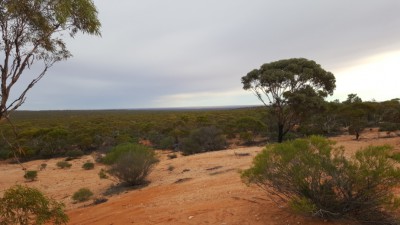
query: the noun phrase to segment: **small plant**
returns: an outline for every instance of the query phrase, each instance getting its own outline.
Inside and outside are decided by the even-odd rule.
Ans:
[[[94,163],[89,161],[85,163],[84,163],[82,167],[83,169],[88,170],[94,169]]]
[[[168,171],[172,171],[176,168],[174,166],[170,165],[169,165],[167,169]]]
[[[56,163],[57,167],[59,167],[61,169],[69,168],[73,165],[72,164],[66,161],[60,161]]]
[[[40,171],[45,170],[47,166],[47,164],[46,163],[42,163],[39,168]]]
[[[108,177],[108,176],[105,170],[103,169],[101,169],[98,175],[99,175],[100,179],[107,179]]]
[[[81,202],[87,201],[93,196],[93,192],[89,190],[91,189],[86,188],[82,188],[80,189],[76,192],[73,194],[72,198],[74,201]]]
[[[38,189],[17,185],[5,191],[4,196],[0,200],[0,225],[17,224],[23,225],[34,224],[39,225],[51,222],[58,225],[67,223],[69,219],[67,215],[64,212],[65,205],[47,197],[41,193]]]
[[[37,171],[35,170],[29,170],[25,172],[24,178],[29,181],[33,181],[36,180],[37,176]]]
[[[400,199],[393,194],[393,189],[400,184],[400,169],[395,165],[395,161],[389,158],[392,148],[388,146],[370,146],[364,149],[360,149],[352,158],[345,158],[343,147],[335,147],[333,142],[318,136],[312,136],[306,139],[300,139],[267,146],[265,150],[255,157],[252,167],[242,173],[242,177],[246,183],[254,183],[262,187],[282,204],[287,203],[296,211],[323,218],[347,218],[354,219],[371,224],[396,224],[392,212],[399,207]]]
[[[177,158],[177,154],[173,153],[172,154],[168,154],[167,156],[170,160],[171,159]]]

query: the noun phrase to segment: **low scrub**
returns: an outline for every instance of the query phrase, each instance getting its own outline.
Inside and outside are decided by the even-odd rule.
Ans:
[[[18,224],[23,225],[34,224],[39,225],[48,223],[59,224],[66,224],[69,220],[67,215],[64,212],[65,205],[58,202],[42,194],[38,189],[17,185],[5,191],[3,197],[0,198],[0,225],[5,225]]]
[[[82,167],[83,169],[88,170],[94,169],[94,163],[89,161],[87,162],[82,165]]]
[[[267,146],[254,160],[252,167],[241,174],[244,182],[257,184],[265,189],[279,203],[284,204],[288,203],[293,210],[314,216],[328,219],[343,218],[355,219],[369,224],[398,224],[392,214],[399,205],[400,199],[393,195],[392,189],[400,183],[400,171],[393,160],[389,158],[391,150],[391,146],[371,146],[360,150],[351,158],[345,158],[343,147],[334,147],[334,142],[318,136],[312,136],[306,139],[300,139]]]
[[[61,169],[69,168],[73,165],[72,164],[66,161],[60,161],[56,163],[56,166],[60,168]]]
[[[37,179],[37,171],[35,170],[29,170],[25,172],[24,177],[25,179],[29,181],[33,181]]]
[[[151,170],[158,161],[154,151],[146,147],[135,144],[125,144],[122,146],[118,146],[112,151],[106,155],[105,159],[108,163],[112,162],[111,168],[108,172],[122,182],[124,182],[131,186],[143,184],[147,176],[151,171]]]
[[[81,202],[87,201],[93,196],[93,192],[90,189],[86,188],[82,188],[80,189],[76,192],[73,194],[72,198],[74,201]]]
[[[188,155],[198,153],[210,151],[221,150],[226,148],[226,139],[221,130],[215,127],[211,126],[209,127],[203,127],[195,130],[190,133],[189,137],[183,139],[181,144],[180,149],[184,155]]]

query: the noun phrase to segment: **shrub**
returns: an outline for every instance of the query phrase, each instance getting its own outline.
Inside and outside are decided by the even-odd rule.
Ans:
[[[24,177],[26,180],[33,181],[37,178],[37,171],[35,170],[28,170],[30,171],[26,171]]]
[[[65,153],[65,155],[69,161],[70,160],[75,159],[80,157],[84,155],[83,151],[78,149],[73,149],[75,150],[70,150]]]
[[[117,178],[121,181],[125,182],[130,185],[136,185],[143,184],[147,176],[150,172],[153,167],[158,161],[154,152],[151,150],[143,146],[140,147],[134,144],[124,145],[124,150],[119,156],[111,167],[109,173],[113,176]],[[116,155],[111,152],[110,154]],[[115,149],[120,149],[119,147]]]
[[[100,179],[107,179],[108,177],[108,176],[105,170],[103,169],[101,169],[99,173],[100,174],[98,174]]]
[[[82,188],[78,190],[78,191],[73,194],[72,199],[75,201],[79,202],[83,202],[89,200],[92,195],[93,197],[93,192],[89,190],[91,189],[86,188]]]
[[[220,130],[215,127],[211,126],[212,127],[203,127],[199,129],[195,130],[191,132],[189,137],[184,139],[183,140],[180,147],[182,151],[185,155],[193,154],[202,152],[218,150],[225,149],[226,145],[226,140],[221,130]]]
[[[47,164],[46,163],[42,163],[39,168],[40,171],[44,170],[45,168],[46,170]]]
[[[0,200],[0,224],[4,225],[11,224],[19,224],[23,225],[32,224],[43,224],[51,222],[55,224],[66,224],[69,220],[67,215],[64,212],[65,205],[45,196],[37,189],[33,188],[17,185],[5,191],[4,196]]]
[[[139,151],[137,152],[147,151],[150,149],[149,148],[143,145],[130,143],[125,143],[116,146],[108,153],[106,155],[102,160],[102,162],[108,165],[111,165],[115,163],[121,155],[130,151]]]
[[[69,168],[73,165],[72,164],[66,161],[60,161],[56,163],[57,167],[62,168],[60,169]]]
[[[400,202],[391,192],[394,186],[400,184],[400,169],[396,168],[393,161],[388,157],[391,147],[387,146],[371,146],[360,150],[351,158],[346,158],[342,147],[335,148],[334,143],[324,138],[315,136],[305,139],[299,139],[279,144],[269,145],[254,159],[253,166],[242,173],[242,177],[245,182],[254,183],[263,187],[273,196],[277,197],[284,203],[289,203],[292,208],[314,216],[326,218],[350,218],[369,222],[373,224],[392,224],[394,220],[389,213],[398,206]]]
[[[87,162],[82,165],[82,167],[83,169],[88,170],[94,169],[94,163],[89,161]]]

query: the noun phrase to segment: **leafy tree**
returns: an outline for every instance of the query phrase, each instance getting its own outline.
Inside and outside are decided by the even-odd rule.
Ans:
[[[17,185],[5,191],[4,196],[0,200],[0,225],[7,225],[18,224],[23,225],[34,224],[38,225],[50,222],[54,224],[66,224],[69,220],[67,215],[64,212],[65,205],[43,195],[38,189]]]
[[[273,108],[276,119],[278,134],[278,142],[282,142],[284,135],[292,129],[295,124],[300,122],[301,118],[312,112],[313,109],[318,109],[323,101],[324,98],[332,94],[335,87],[335,78],[333,74],[322,69],[320,65],[313,61],[302,58],[291,58],[264,64],[258,69],[254,69],[241,79],[244,90],[251,90],[256,96],[265,106]]]
[[[71,53],[67,50],[66,45],[62,38],[63,33],[74,37],[79,31],[94,35],[100,35],[100,23],[97,17],[97,10],[91,0],[49,0],[45,1],[27,0],[16,0],[14,1],[0,1],[0,30],[1,34],[0,49],[0,53],[3,60],[0,64],[1,82],[0,120],[8,117],[9,113],[22,105],[26,98],[27,92],[44,76],[47,71],[54,63],[71,57]],[[36,61],[43,63],[42,69],[19,94],[17,98],[13,100],[9,99],[10,93],[18,82],[25,69],[30,69]]]
[[[348,98],[342,103],[348,104],[355,103],[361,103],[362,101],[362,99],[361,98],[356,95],[358,94],[350,93],[352,94],[348,94]]]

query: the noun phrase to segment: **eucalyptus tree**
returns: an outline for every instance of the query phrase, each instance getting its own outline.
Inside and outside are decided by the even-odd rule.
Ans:
[[[276,120],[278,132],[278,142],[282,142],[284,135],[288,132],[308,114],[321,107],[325,97],[332,95],[335,88],[335,76],[330,72],[326,71],[318,64],[314,61],[303,58],[290,58],[264,64],[258,69],[254,69],[241,79],[244,90],[251,90],[260,101],[267,107],[272,107]]]
[[[25,101],[27,92],[35,85],[56,62],[70,58],[72,55],[68,50],[64,39],[68,36],[74,37],[79,32],[94,35],[100,35],[100,22],[97,17],[98,13],[94,3],[90,0],[0,0],[0,64],[1,82],[0,121],[7,118],[11,112],[20,107]],[[24,84],[23,88],[16,88],[16,84]],[[24,80],[28,80],[26,85]],[[21,91],[16,93],[17,89]],[[29,69],[29,73],[25,72]]]

